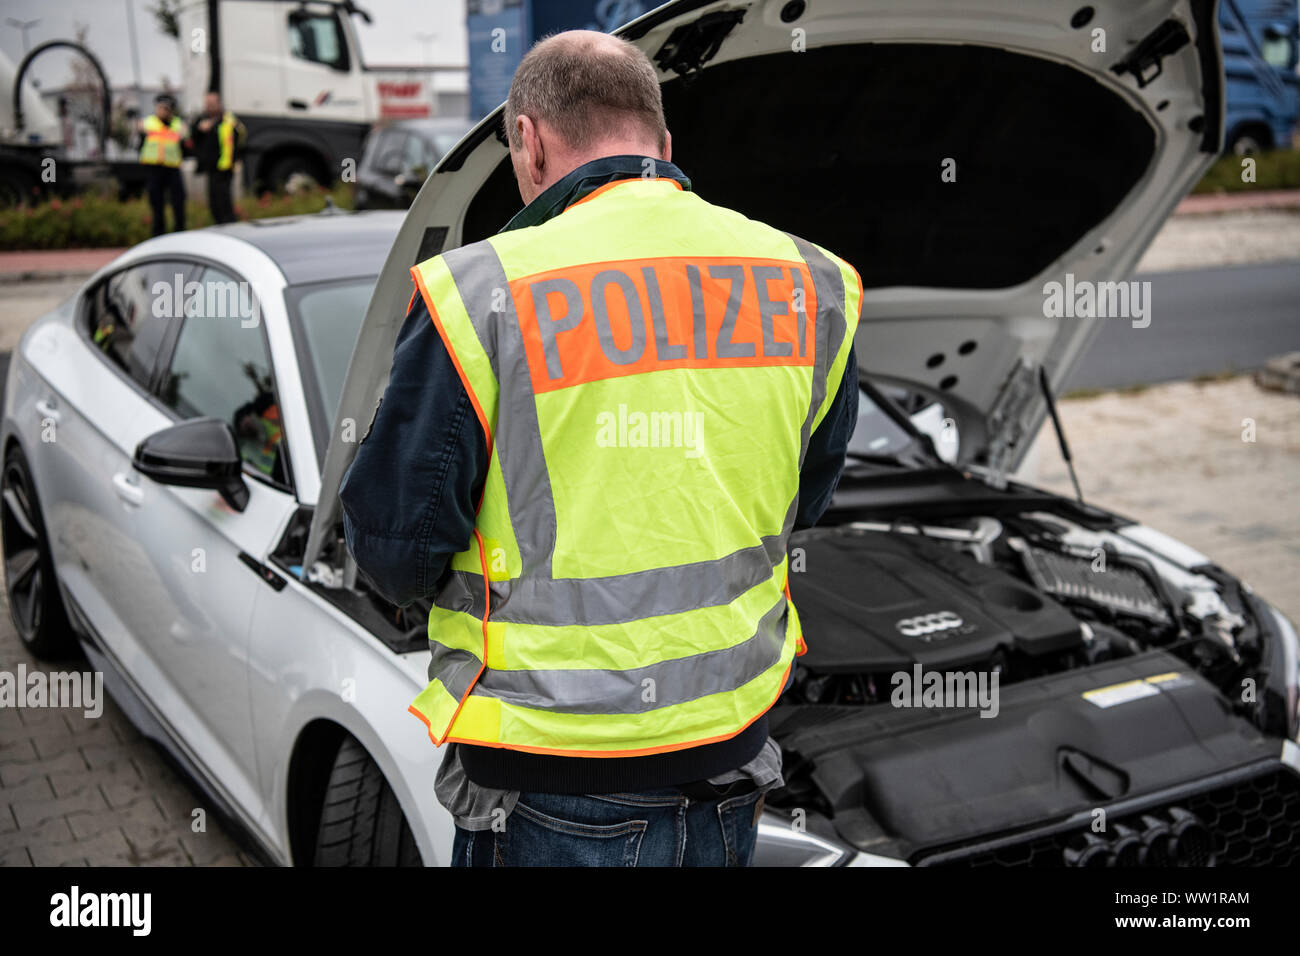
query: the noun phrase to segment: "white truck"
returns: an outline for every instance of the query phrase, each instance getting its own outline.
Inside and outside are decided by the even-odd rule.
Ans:
[[[238,115],[247,129],[245,181],[263,188],[280,188],[297,176],[307,176],[325,185],[341,177],[344,160],[360,161],[363,139],[373,124],[383,120],[434,116],[433,74],[441,70],[464,71],[460,66],[369,66],[364,63],[352,18],[357,15],[369,24],[371,16],[350,0],[182,0],[178,13],[182,81],[179,100],[186,118],[199,111],[206,91],[219,90],[226,107]]]

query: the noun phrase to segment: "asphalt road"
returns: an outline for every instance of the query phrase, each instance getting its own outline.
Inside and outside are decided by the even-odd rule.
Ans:
[[[1252,370],[1274,356],[1300,349],[1300,260],[1267,264],[1138,274],[1136,280],[1150,281],[1151,321],[1147,328],[1134,329],[1129,319],[1106,319],[1089,352],[1069,380],[1064,392],[1086,389],[1109,389],[1187,379],[1224,372]]]

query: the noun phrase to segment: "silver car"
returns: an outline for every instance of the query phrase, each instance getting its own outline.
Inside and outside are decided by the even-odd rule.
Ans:
[[[974,4],[791,2],[752,9],[686,0],[656,10],[620,31],[659,63],[675,158],[704,196],[824,244],[857,265],[867,285],[857,344],[864,393],[847,469],[822,526],[791,538],[791,589],[809,640],[791,687],[770,714],[785,755],[786,785],[766,800],[756,861],[771,864],[1153,865],[1300,862],[1300,649],[1292,623],[1209,558],[1139,523],[1011,478],[1062,386],[1104,321],[1147,322],[1123,282],[1171,210],[1220,152],[1223,74],[1211,4],[1179,0],[1141,4]],[[10,601],[23,642],[40,657],[65,652],[74,633],[118,700],[146,732],[169,747],[273,863],[447,863],[453,824],[431,793],[440,752],[405,706],[426,684],[425,607],[390,607],[360,579],[342,541],[337,487],[382,395],[415,261],[494,233],[519,206],[496,113],[470,132],[428,178],[409,212],[338,215],[223,227],[154,239],[131,250],[28,331],[13,359],[4,403],[3,542]],[[928,708],[924,672],[996,680],[983,706]],[[1114,824],[1094,832],[1097,809]]]

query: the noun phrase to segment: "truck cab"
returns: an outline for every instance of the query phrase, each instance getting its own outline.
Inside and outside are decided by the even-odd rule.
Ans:
[[[1241,154],[1289,146],[1300,110],[1300,77],[1296,72],[1300,32],[1300,17],[1295,0],[1220,0],[1219,22],[1226,83],[1225,151]]]
[[[270,0],[185,0],[179,10],[183,110],[187,118],[200,110],[205,91],[220,90],[224,105],[238,115],[247,129],[245,161],[247,181],[261,188],[279,189],[302,177],[327,185],[340,177],[345,160],[360,161],[364,138],[374,123],[396,109],[406,116],[432,114],[430,71],[421,67],[375,68],[364,65],[352,17],[359,16],[369,23],[369,15],[349,0]],[[405,102],[390,103],[396,89]]]

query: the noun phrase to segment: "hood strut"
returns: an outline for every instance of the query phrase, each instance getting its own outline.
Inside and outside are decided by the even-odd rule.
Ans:
[[[1055,402],[1044,366],[1040,365],[1038,369],[1038,379],[1054,429],[1062,456],[1066,464],[1069,475],[1074,488],[1077,500],[1082,504],[1083,499],[1069,448],[1057,411]]]

